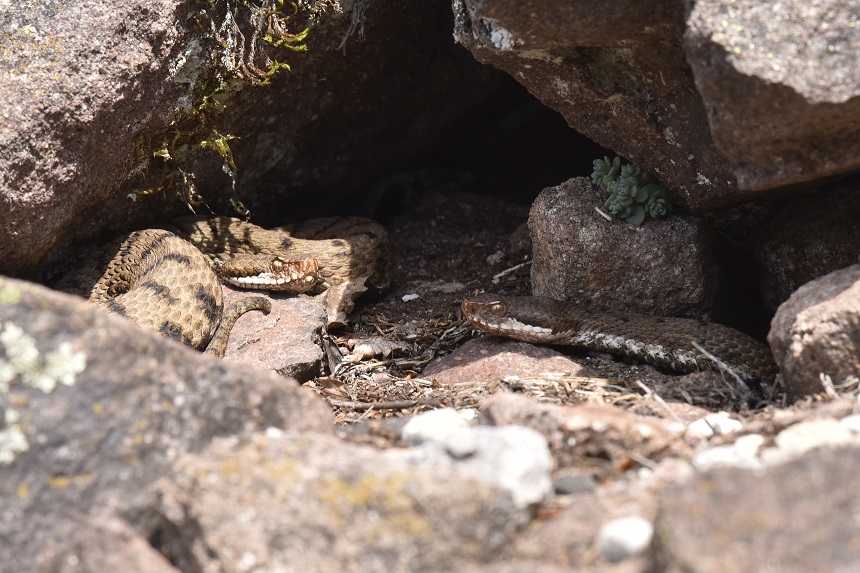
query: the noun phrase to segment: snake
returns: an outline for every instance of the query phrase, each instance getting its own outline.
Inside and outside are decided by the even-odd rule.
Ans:
[[[347,287],[329,308],[329,324],[336,322],[331,315],[349,312],[355,298],[369,289],[383,289],[388,285],[391,260],[390,246],[386,230],[374,221],[356,217],[315,219],[294,227],[267,229],[232,217],[185,217],[169,223],[165,228],[137,230],[82,253],[56,284],[57,289],[84,297],[97,306],[199,350],[222,356],[233,324],[243,313],[256,309],[268,313],[271,307],[268,298],[261,296],[246,297],[225,310],[221,282],[241,288],[296,294],[324,292],[335,287]]]
[[[463,314],[476,329],[493,334],[533,343],[570,346],[599,351],[629,358],[681,373],[689,373],[702,370],[730,370],[746,383],[770,382],[776,374],[776,367],[768,346],[748,335],[724,325],[691,319],[602,311],[572,303],[539,296],[504,296],[489,292],[462,299],[461,307]]]

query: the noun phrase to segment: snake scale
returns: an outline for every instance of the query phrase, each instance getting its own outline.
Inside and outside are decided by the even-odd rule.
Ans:
[[[663,318],[634,314],[622,314],[589,309],[575,304],[542,297],[523,297],[483,294],[462,300],[463,315],[477,328],[490,333],[535,343],[575,346],[624,356],[678,372],[687,373],[707,369],[720,370],[720,365],[704,353],[694,347],[696,343],[727,366],[746,382],[770,382],[777,372],[768,346],[747,335],[723,325],[682,318]]]
[[[165,229],[145,229],[116,239],[79,257],[72,268],[56,285],[58,289],[87,297],[90,302],[195,348],[222,355],[233,322],[245,312],[254,308],[269,312],[269,300],[262,296],[250,297],[225,310],[220,281],[244,288],[279,291],[288,293],[317,292],[342,287],[338,298],[328,307],[330,322],[336,322],[332,315],[350,312],[354,299],[367,289],[382,289],[388,285],[391,253],[387,234],[381,225],[363,218],[332,218],[309,221],[296,228],[283,227],[270,230],[230,217],[186,217],[173,222]]]

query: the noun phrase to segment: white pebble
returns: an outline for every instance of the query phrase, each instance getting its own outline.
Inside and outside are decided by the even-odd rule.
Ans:
[[[468,425],[466,419],[455,410],[450,408],[435,409],[413,417],[405,424],[401,431],[401,437],[406,444],[417,445],[432,440],[442,440],[453,432]]]
[[[754,453],[750,453],[748,450],[732,445],[719,446],[707,449],[697,453],[692,460],[692,465],[699,471],[703,471],[717,467],[734,467],[751,470],[756,470],[762,467],[762,463]]]
[[[841,425],[849,430],[854,434],[860,434],[860,414],[855,414],[844,417],[839,421]]]
[[[716,435],[725,435],[734,433],[743,429],[743,425],[740,421],[730,418],[728,413],[724,412],[720,412],[710,414],[689,424],[687,428],[687,436],[707,438]]]
[[[653,535],[653,527],[652,523],[638,516],[632,516],[611,520],[602,526],[597,536],[597,546],[604,558],[613,563],[622,561],[640,554],[650,545]]]
[[[415,294],[407,294],[402,296],[402,301],[405,302],[409,302],[413,300],[419,299],[419,295]]]

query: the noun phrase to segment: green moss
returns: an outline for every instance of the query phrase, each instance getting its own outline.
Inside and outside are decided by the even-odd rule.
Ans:
[[[230,178],[229,201],[236,213],[245,218],[251,215],[239,199],[237,191],[237,168],[229,142],[235,137],[217,129],[218,117],[226,111],[232,95],[247,88],[256,89],[270,84],[275,75],[291,68],[284,62],[273,59],[272,54],[307,51],[308,27],[294,33],[289,31],[289,24],[299,12],[298,4],[285,4],[283,0],[195,0],[197,10],[193,16],[196,26],[205,36],[189,42],[179,59],[170,67],[171,79],[177,84],[187,86],[186,93],[179,98],[173,119],[167,129],[153,137],[140,141],[129,160],[129,176],[139,181],[137,188],[130,196],[134,199],[155,195],[164,196],[173,190],[193,213],[201,206],[212,212],[194,184],[195,174],[190,166],[195,154],[213,152],[220,158],[223,170]],[[317,0],[303,6],[312,18],[322,9],[331,5],[327,0]]]

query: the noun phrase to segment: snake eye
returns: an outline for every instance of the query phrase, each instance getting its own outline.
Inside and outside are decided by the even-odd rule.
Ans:
[[[276,258],[272,261],[271,265],[273,270],[278,272],[282,270],[284,265],[283,266],[283,262],[280,258]]]
[[[495,302],[490,305],[490,312],[494,315],[499,316],[504,314],[506,309],[504,303],[500,302]]]

